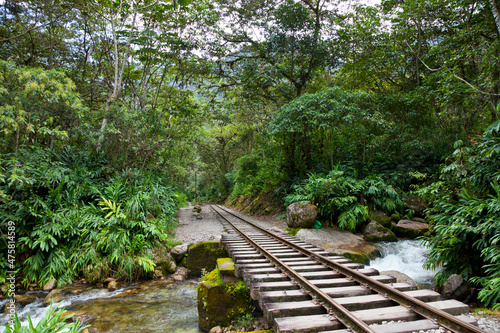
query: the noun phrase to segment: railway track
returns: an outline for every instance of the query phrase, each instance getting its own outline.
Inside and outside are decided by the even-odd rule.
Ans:
[[[271,232],[220,206],[212,205],[212,209],[218,214],[227,233],[223,235],[221,243],[235,261],[236,274],[244,279],[253,299],[258,302],[268,324],[274,327],[275,332],[302,332],[345,333],[349,332],[392,333],[417,332],[444,328],[444,332],[466,333],[471,332],[486,333],[476,326],[472,318],[463,314],[469,311],[468,306],[455,300],[441,300],[438,293],[428,290],[418,290],[410,284],[396,282],[394,277],[379,274],[377,270],[369,268],[306,243],[284,233]]]

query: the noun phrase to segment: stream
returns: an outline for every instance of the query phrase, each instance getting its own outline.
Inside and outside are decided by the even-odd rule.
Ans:
[[[181,282],[177,282],[167,279],[141,282],[110,292],[106,289],[96,289],[87,285],[73,286],[62,288],[63,293],[62,304],[67,310],[83,316],[92,326],[91,332],[109,333],[128,332],[137,332],[139,326],[142,333],[162,332],[183,333],[198,333],[197,293],[196,288],[199,281],[192,279]],[[383,256],[371,261],[369,266],[381,271],[388,270],[397,270],[407,275],[424,288],[431,288],[434,275],[437,271],[424,270],[422,266],[425,260],[425,249],[417,241],[406,240],[397,242],[388,242],[376,243]],[[44,301],[47,292],[31,293],[37,297],[35,302],[31,303],[19,310],[18,314],[23,322],[27,325],[26,316],[28,313],[34,322],[38,322],[45,314],[48,308]],[[0,325],[8,324],[8,317],[0,314]],[[0,300],[0,310],[7,301]]]
[[[197,293],[196,288],[199,281],[190,279],[183,282],[174,283],[161,280],[138,283],[109,293],[106,289],[98,289],[75,287],[64,288],[65,292],[64,300],[61,305],[68,311],[74,312],[87,318],[94,328],[100,333],[137,332],[140,326],[141,333],[163,332],[182,333],[198,333]],[[37,300],[21,309],[18,314],[26,326],[27,323],[26,317],[28,313],[34,322],[41,320],[49,307],[43,302],[47,292],[37,294]],[[0,316],[0,326],[8,323],[8,316]],[[6,301],[2,299],[0,308]]]
[[[402,240],[404,241],[392,242],[381,242],[376,244],[382,256],[371,261],[368,267],[374,268],[380,271],[392,270],[396,270],[407,275],[424,288],[432,288],[434,285],[433,279],[438,270],[424,270],[423,265],[426,260],[425,247],[422,246],[419,241],[413,240]]]

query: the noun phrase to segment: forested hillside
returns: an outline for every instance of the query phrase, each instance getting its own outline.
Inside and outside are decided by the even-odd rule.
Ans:
[[[0,5],[0,284],[6,281],[6,271],[14,271],[25,284],[56,279],[60,285],[82,276],[92,281],[108,276],[135,279],[150,275],[154,269],[151,248],[170,245],[177,207],[190,200],[217,200],[264,195],[281,206],[302,199],[318,204],[323,222],[355,232],[374,210],[412,216],[402,200],[417,194],[429,203],[428,218],[434,226],[434,234],[423,240],[431,247],[429,266],[445,266],[438,276],[438,283],[457,272],[481,288],[480,299],[488,306],[500,306],[500,14],[499,0],[383,0],[378,5],[364,5],[355,1],[311,0],[129,0],[4,0]]]

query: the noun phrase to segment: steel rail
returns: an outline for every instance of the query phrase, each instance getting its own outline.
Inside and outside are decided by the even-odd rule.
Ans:
[[[218,215],[229,223],[237,231],[257,250],[271,261],[295,282],[298,280],[303,288],[306,289],[315,296],[330,306],[321,305],[326,308],[331,320],[337,319],[348,329],[356,332],[377,333],[365,323],[354,315],[343,306],[306,279],[272,253],[264,248],[247,235],[215,209],[211,207]],[[336,318],[331,317],[334,314]],[[251,222],[250,224],[255,227]],[[260,228],[257,229],[261,231]]]
[[[223,211],[249,224],[279,241],[295,249],[329,267],[336,270],[347,277],[352,279],[361,285],[370,288],[378,293],[388,297],[397,303],[436,323],[444,327],[449,330],[460,333],[486,333],[485,331],[474,325],[461,320],[441,310],[427,304],[392,287],[370,278],[359,272],[336,262],[322,255],[297,245],[290,241],[232,213],[223,208],[218,207]]]

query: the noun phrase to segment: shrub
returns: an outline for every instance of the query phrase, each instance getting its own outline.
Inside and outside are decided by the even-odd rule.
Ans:
[[[435,225],[435,236],[422,238],[423,242],[430,247],[429,256],[426,266],[432,268],[442,266],[442,270],[436,276],[437,283],[442,284],[451,274],[460,274],[466,279],[483,287],[478,296],[486,305],[496,308],[500,308],[500,219],[500,188],[498,184],[500,177],[500,122],[496,122],[485,131],[483,136],[473,137],[468,145],[461,141],[455,142],[455,151],[451,154],[441,172],[441,179],[439,183],[430,185],[417,192],[426,197],[431,204],[428,214],[433,216]]]
[[[285,204],[288,205],[294,202],[304,201],[314,204],[318,207],[319,217],[327,220],[345,230],[353,231],[367,220],[369,213],[369,206],[373,209],[381,209],[388,213],[396,211],[402,207],[402,203],[397,192],[391,187],[386,184],[378,177],[373,176],[360,181],[345,175],[343,171],[334,170],[325,176],[321,176],[314,174],[310,174],[308,179],[299,184],[294,187],[294,192],[285,197]]]
[[[0,156],[0,163],[4,177],[0,177],[0,189],[5,195],[0,202],[1,221],[15,221],[18,244],[18,269],[22,269],[25,284],[36,282],[42,284],[55,277],[60,285],[70,282],[77,276],[83,276],[90,280],[95,280],[110,276],[133,279],[147,275],[155,269],[150,252],[153,247],[161,245],[168,246],[171,238],[169,234],[176,224],[175,215],[182,199],[168,183],[162,175],[147,171],[131,169],[115,172],[109,169],[98,154],[82,152],[67,147],[59,157],[55,152],[40,148],[19,149],[18,154],[5,154]],[[7,253],[4,249],[6,242],[0,242],[1,254]],[[4,264],[5,258],[2,254],[0,265]]]

